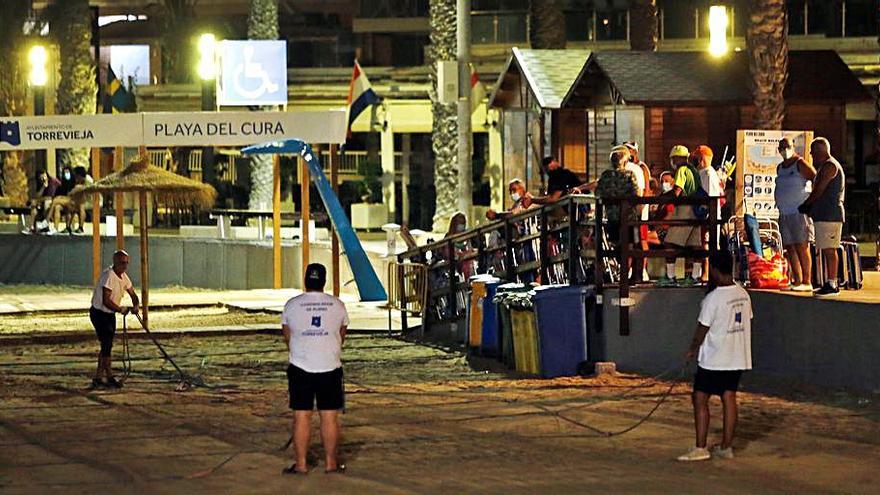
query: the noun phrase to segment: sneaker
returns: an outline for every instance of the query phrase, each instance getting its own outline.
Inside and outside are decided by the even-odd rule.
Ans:
[[[709,450],[705,448],[693,447],[690,451],[676,458],[678,461],[685,462],[702,461],[711,459],[712,456]]]
[[[837,287],[833,286],[829,283],[826,283],[823,287],[813,294],[817,297],[834,297],[838,296],[840,291]]]
[[[803,292],[808,293],[813,292],[813,288],[811,284],[801,284],[799,285],[794,286],[790,289],[794,292]]]
[[[121,389],[123,387],[122,383],[118,381],[114,377],[110,376],[112,377],[107,378],[107,386],[111,388]]]
[[[658,287],[674,287],[678,285],[678,284],[675,278],[670,278],[664,275],[660,277],[657,281],[655,285]]]
[[[727,449],[722,448],[721,445],[715,445],[711,450],[712,457],[722,459],[729,460],[734,458],[732,447],[728,447]]]
[[[693,287],[698,286],[699,282],[691,276],[687,276],[680,282],[679,286],[684,287]]]
[[[73,234],[82,234],[84,233],[84,229],[81,227],[77,228],[79,229],[74,230]]]

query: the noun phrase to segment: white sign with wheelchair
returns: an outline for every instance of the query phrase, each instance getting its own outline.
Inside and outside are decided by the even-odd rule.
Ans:
[[[245,41],[227,40],[220,43],[220,73],[218,93],[218,104],[225,106],[287,105],[287,46],[284,40],[249,40]]]

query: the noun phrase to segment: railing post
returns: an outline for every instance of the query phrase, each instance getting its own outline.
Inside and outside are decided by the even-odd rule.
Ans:
[[[630,212],[632,208],[628,200],[625,199],[620,201],[619,212],[620,216],[619,257],[619,263],[620,269],[619,280],[619,333],[623,336],[629,335],[629,314],[628,307],[625,303],[625,299],[629,298],[629,265],[630,219]]]
[[[456,262],[455,243],[450,240],[447,244],[449,256],[449,264],[448,268],[449,276],[449,287],[450,309],[452,318],[457,317],[457,285]]]
[[[575,285],[580,283],[578,266],[580,259],[580,253],[578,241],[578,233],[577,229],[578,223],[577,217],[578,209],[578,205],[571,197],[569,200],[569,209],[568,213],[569,223],[568,230],[569,234],[568,241],[568,257],[569,285]]]
[[[506,273],[506,278],[508,282],[516,282],[516,273],[514,267],[513,235],[512,223],[510,219],[504,219],[504,226],[505,247]]]
[[[605,230],[603,222],[604,212],[604,204],[600,201],[596,201],[595,205],[596,209],[595,214],[594,239],[596,255],[594,266],[594,276],[596,285],[601,289],[604,283],[605,252],[603,242],[605,234]]]
[[[548,269],[549,263],[548,244],[549,238],[548,238],[547,207],[543,206],[540,211],[540,226],[539,237],[540,241],[539,245],[540,259],[540,268],[539,272],[541,277],[542,284],[545,285],[550,283],[549,278],[549,273]]]

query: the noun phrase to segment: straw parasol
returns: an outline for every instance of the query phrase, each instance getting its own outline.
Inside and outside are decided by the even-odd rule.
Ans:
[[[181,176],[150,164],[148,155],[140,154],[132,160],[125,169],[111,174],[91,184],[74,188],[70,195],[75,200],[80,200],[89,194],[104,193],[129,192],[139,193],[140,209],[140,246],[142,297],[143,319],[145,326],[148,321],[148,301],[149,291],[147,207],[147,193],[152,193],[157,201],[166,205],[178,207],[196,206],[207,207],[213,206],[216,196],[216,190],[209,185]]]

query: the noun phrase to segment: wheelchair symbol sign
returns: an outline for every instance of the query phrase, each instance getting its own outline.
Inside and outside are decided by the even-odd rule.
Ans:
[[[256,40],[254,41],[222,41],[221,46],[221,68],[220,87],[218,93],[220,105],[235,106],[268,105],[282,105],[287,103],[287,74],[286,41]]]

